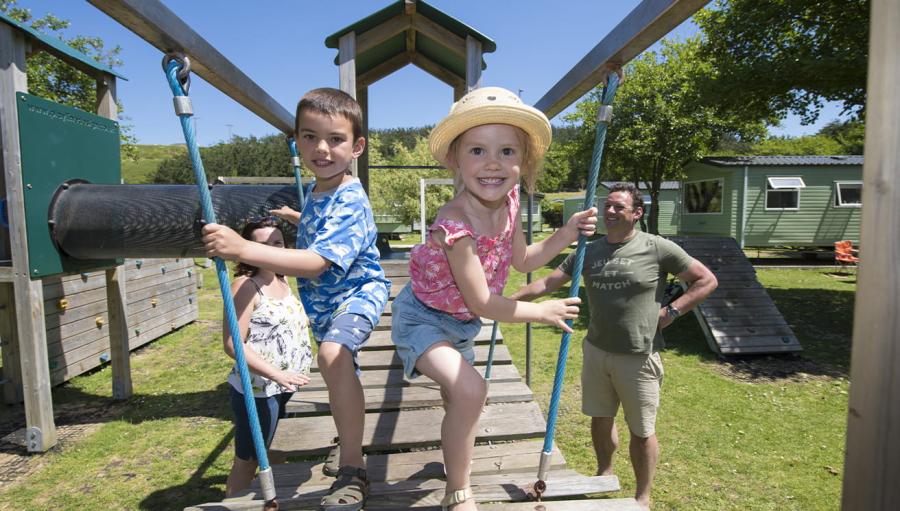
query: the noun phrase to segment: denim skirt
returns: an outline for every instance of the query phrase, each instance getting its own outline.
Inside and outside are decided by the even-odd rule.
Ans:
[[[415,366],[418,358],[434,344],[444,341],[450,342],[469,364],[474,364],[474,341],[483,326],[480,317],[466,321],[455,318],[450,314],[430,307],[421,302],[414,294],[409,282],[392,302],[392,341],[396,346],[396,350],[403,364],[405,374],[412,378],[420,375]]]

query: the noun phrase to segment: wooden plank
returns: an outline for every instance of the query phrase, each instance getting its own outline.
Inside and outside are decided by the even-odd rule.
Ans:
[[[443,46],[452,52],[465,59],[467,54],[466,51],[466,40],[447,29],[443,26],[418,13],[411,15],[411,22],[412,28]]]
[[[423,376],[411,380],[405,377],[401,368],[380,370],[366,370],[361,373],[360,380],[363,388],[375,388],[389,386],[422,386],[435,384],[432,380]],[[492,368],[491,382],[502,382],[521,381],[521,377],[514,365],[497,365]],[[308,391],[326,389],[325,383],[320,373],[315,372],[310,374],[310,382],[304,389]],[[475,369],[484,377],[486,366],[476,366]]]
[[[482,55],[482,46],[481,42],[468,34],[465,41],[466,49],[466,87],[468,92],[481,87]]]
[[[384,42],[409,28],[411,22],[409,17],[404,14],[399,14],[356,36],[357,54],[361,54]]]
[[[795,338],[793,331],[788,325],[753,325],[749,326],[737,325],[714,326],[709,324],[711,330],[717,339],[748,336],[751,337],[768,336],[777,337],[786,337]]]
[[[471,475],[510,473],[536,473],[543,447],[543,440],[527,440],[515,442],[485,444],[475,445],[471,468]],[[367,472],[371,481],[393,481],[409,479],[444,478],[443,455],[439,448],[408,452],[380,454],[371,454],[366,457]],[[333,479],[322,474],[321,467],[325,461],[320,460],[284,464],[272,466],[276,485],[282,487],[330,484]],[[552,451],[550,470],[562,470],[566,468],[566,463],[562,454],[554,443]],[[258,491],[258,480],[254,480],[253,489]]]
[[[24,398],[22,392],[22,380],[18,350],[18,339],[14,300],[14,290],[12,282],[0,282],[0,341],[2,341],[2,349],[0,349],[0,355],[2,362],[2,374],[5,381],[3,385],[4,401],[8,404],[20,403]]]
[[[366,412],[441,406],[443,402],[438,384],[430,385],[363,389]],[[291,416],[320,415],[330,413],[329,399],[327,390],[310,390],[302,389],[293,395],[287,406],[287,412]],[[524,402],[533,400],[533,395],[528,386],[521,382],[491,382],[487,402],[490,404],[497,403]]]
[[[411,58],[409,53],[400,53],[379,64],[365,72],[361,74],[357,77],[357,87],[367,87],[375,83],[381,79],[401,69],[411,63]]]
[[[362,370],[402,368],[402,364],[398,356],[394,350],[364,350],[359,353],[359,361]],[[503,344],[495,346],[493,362],[496,365],[511,364],[512,362],[510,354],[507,347]],[[475,365],[485,365],[489,349],[489,346],[475,346]],[[315,360],[311,369],[314,373],[319,371]]]
[[[707,298],[703,305],[709,307],[723,308],[762,307],[775,306],[769,296],[749,299],[733,298],[723,297],[725,298],[720,298],[712,296]]]
[[[439,445],[441,424],[444,414],[443,408],[395,411],[366,414],[363,436],[364,451],[385,451]],[[476,434],[477,442],[512,440],[543,437],[545,430],[543,415],[536,402],[523,403],[489,405],[484,408]],[[336,434],[333,420],[329,415],[315,417],[287,418],[280,422],[270,450],[286,456],[304,456],[325,454]]]
[[[454,73],[429,59],[420,53],[414,53],[410,55],[412,63],[441,81],[452,87],[460,86],[465,88],[465,80]]]
[[[747,306],[731,303],[726,304],[722,303],[703,303],[699,307],[705,317],[725,317],[732,318],[781,316],[781,314],[771,301],[768,303],[747,304]]]
[[[48,364],[43,304],[43,288],[40,280],[31,281],[26,228],[18,121],[16,92],[28,92],[25,57],[26,45],[23,34],[6,23],[0,23],[0,124],[0,158],[2,158],[3,176],[8,221],[9,245],[13,271],[14,303],[17,331],[14,340],[19,354],[26,416],[26,447],[29,452],[44,452],[57,443],[57,434],[53,416],[53,408]]]
[[[749,355],[773,353],[790,353],[802,351],[802,347],[796,344],[790,344],[788,345],[773,345],[751,346],[729,346],[721,348],[721,355]]]
[[[714,329],[728,327],[760,327],[789,326],[783,317],[777,314],[769,316],[754,316],[732,317],[728,315],[720,316],[704,314],[704,318],[709,326]]]
[[[539,503],[531,502],[519,502],[513,503],[507,502],[486,504],[482,503],[477,507],[481,511],[534,511],[538,508],[542,511],[646,511],[646,508],[641,507],[634,498],[602,498],[604,499],[581,500],[563,500],[543,501]],[[413,508],[419,511],[441,511],[441,507],[436,505]],[[379,511],[399,511],[407,508],[389,507],[370,508]]]
[[[365,509],[399,509],[420,508],[424,506],[436,506],[444,496],[445,482],[437,479],[423,480],[413,480],[374,483]],[[477,502],[517,501],[526,502],[532,490],[535,475],[523,474],[498,474],[473,477],[470,484]],[[556,499],[598,493],[617,491],[621,488],[617,476],[585,476],[569,470],[553,471],[548,478],[553,483],[548,485],[544,497],[548,499]],[[276,498],[281,509],[307,509],[315,506],[327,491],[327,486],[318,487],[306,486],[300,494],[290,487],[276,488]],[[246,495],[219,503],[204,504],[186,509],[195,510],[209,509],[248,510],[262,510],[263,500],[253,500],[262,496],[249,491]],[[533,510],[536,504],[530,503]]]
[[[759,300],[766,299],[771,300],[767,292],[764,288],[731,288],[725,287],[727,288],[717,289],[710,294],[707,300],[731,299],[742,300]]]
[[[391,333],[389,329],[384,330],[377,327],[382,327],[382,322],[389,318],[386,316],[382,316],[375,331],[373,331],[365,345],[363,346],[363,350],[388,349],[393,349],[394,345],[391,339]],[[489,344],[493,327],[492,325],[483,326],[475,338],[475,344]],[[498,328],[497,341],[501,343],[503,339],[502,328]]]
[[[796,337],[792,335],[775,336],[771,335],[762,335],[758,336],[752,335],[726,335],[721,336],[717,336],[717,341],[722,349],[733,348],[746,348],[753,347],[757,348],[765,346],[787,346],[798,345]]]

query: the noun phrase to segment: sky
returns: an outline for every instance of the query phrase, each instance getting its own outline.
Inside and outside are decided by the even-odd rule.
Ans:
[[[258,0],[253,2],[230,0],[164,0],[163,3],[291,113],[302,93],[315,87],[338,86],[337,50],[324,47],[324,38],[390,4],[394,0]],[[482,75],[482,85],[499,86],[518,92],[526,103],[534,104],[638,4],[639,0],[598,1],[594,0],[549,1],[545,0],[429,0],[430,4],[494,40],[498,50],[483,56],[487,66]],[[139,144],[183,144],[180,126],[172,108],[172,96],[161,69],[161,52],[83,0],[19,0],[18,7],[30,8],[35,18],[51,13],[72,23],[65,36],[84,35],[101,37],[108,47],[121,46],[124,65],[115,69],[128,80],[120,80],[116,89],[126,117]],[[370,128],[386,128],[422,126],[436,123],[447,113],[452,101],[452,88],[411,64],[369,87]],[[199,78],[194,75],[190,89],[198,141],[204,147],[238,136],[265,136],[279,131]],[[798,118],[788,118],[770,133],[794,136],[815,133],[823,125],[839,116],[839,106],[829,103],[815,125],[801,126]],[[682,39],[698,32],[689,20],[666,36]],[[571,108],[551,120],[557,125]]]

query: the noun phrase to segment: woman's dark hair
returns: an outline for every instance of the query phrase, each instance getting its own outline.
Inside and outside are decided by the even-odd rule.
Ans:
[[[282,229],[277,217],[271,216],[265,217],[257,217],[249,219],[241,231],[241,236],[245,239],[251,240],[252,233],[258,229],[271,227],[277,229],[283,233]],[[242,276],[253,277],[258,272],[259,268],[239,261],[234,270],[234,277]]]

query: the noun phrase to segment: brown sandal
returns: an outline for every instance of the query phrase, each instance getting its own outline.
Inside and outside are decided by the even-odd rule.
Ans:
[[[340,458],[340,441],[338,436],[333,439],[334,444],[330,449],[322,469],[323,474],[329,477],[335,477],[338,475]]]
[[[454,491],[446,494],[440,503],[442,510],[448,510],[452,507],[465,502],[473,498],[473,493],[470,487],[466,487],[466,488]]]
[[[321,511],[359,511],[363,508],[369,493],[369,483],[365,469],[349,466],[345,466],[338,469],[337,478],[330,488],[327,495],[322,498],[320,505]]]

